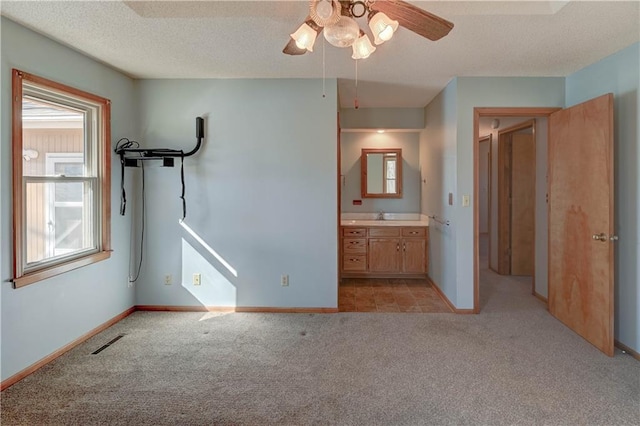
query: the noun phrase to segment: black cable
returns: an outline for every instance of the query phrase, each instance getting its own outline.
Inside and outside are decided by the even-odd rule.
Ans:
[[[119,154],[126,149],[137,148],[140,146],[138,142],[134,140],[130,140],[127,138],[121,138],[116,144],[114,151]]]
[[[129,149],[133,147],[138,148],[139,144],[137,141],[126,138],[121,138],[116,144],[114,151],[120,156],[121,170],[121,198],[120,215],[124,216],[126,211],[126,207],[127,199],[126,201],[125,178],[125,159],[124,157],[126,149]]]
[[[135,278],[128,280],[132,283],[137,281],[140,275],[142,265],[143,261],[143,255],[145,227],[145,179],[144,164],[145,163],[141,162],[142,176],[142,225],[140,247],[140,258],[137,272],[136,273]]]
[[[127,199],[126,201],[125,178],[125,164],[124,153],[122,152],[120,153],[121,173],[121,196],[120,215],[124,216],[125,214],[126,209],[126,205]]]
[[[183,211],[183,216],[181,220],[182,220],[183,222],[186,217],[186,209],[185,188],[184,167],[184,152],[180,150],[181,156],[181,176],[182,192],[180,198],[182,199]]]

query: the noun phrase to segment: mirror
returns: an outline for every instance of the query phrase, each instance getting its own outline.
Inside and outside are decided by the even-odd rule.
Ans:
[[[363,198],[402,198],[402,166],[401,149],[382,149],[362,149],[360,161],[361,161],[361,194]]]

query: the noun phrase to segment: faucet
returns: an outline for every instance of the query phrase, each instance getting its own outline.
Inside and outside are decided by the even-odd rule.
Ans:
[[[380,211],[378,211],[377,215],[376,220],[384,220],[384,213],[381,209]]]

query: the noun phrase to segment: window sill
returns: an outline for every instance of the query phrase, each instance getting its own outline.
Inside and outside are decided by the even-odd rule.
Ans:
[[[104,260],[110,258],[111,254],[111,250],[94,253],[87,256],[63,263],[44,269],[23,275],[12,280],[14,288],[18,288],[41,281],[66,272]]]

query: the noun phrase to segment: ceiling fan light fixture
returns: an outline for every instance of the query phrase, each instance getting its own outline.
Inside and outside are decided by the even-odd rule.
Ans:
[[[332,25],[326,26],[323,31],[325,39],[334,46],[339,47],[348,47],[352,46],[359,36],[360,32],[360,28],[355,20],[346,16],[341,16],[337,23]]]
[[[360,36],[352,46],[353,50],[352,58],[357,60],[358,59],[365,59],[369,57],[376,49],[372,44],[368,36],[361,30]]]
[[[294,33],[290,35],[292,39],[296,42],[296,46],[301,49],[305,49],[313,53],[313,47],[317,36],[317,32],[310,27],[307,23],[303,23]]]
[[[387,15],[381,12],[374,12],[368,16],[369,22],[369,26],[374,36],[374,44],[379,45],[392,38],[399,25],[398,21],[390,19]]]

